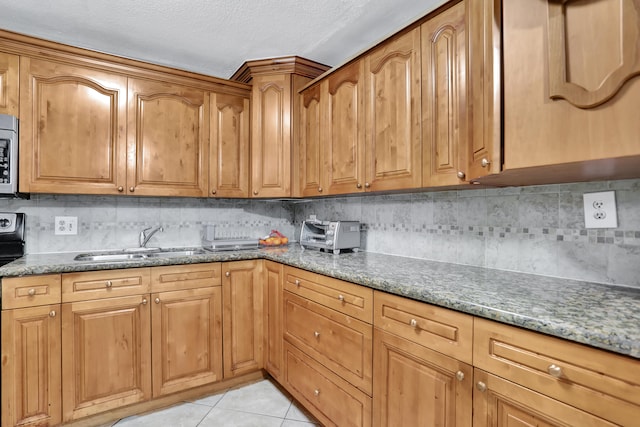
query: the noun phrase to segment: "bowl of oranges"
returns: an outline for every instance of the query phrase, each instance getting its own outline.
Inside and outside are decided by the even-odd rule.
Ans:
[[[269,235],[259,239],[259,243],[261,246],[272,247],[283,246],[288,244],[288,238],[278,231],[273,229]]]

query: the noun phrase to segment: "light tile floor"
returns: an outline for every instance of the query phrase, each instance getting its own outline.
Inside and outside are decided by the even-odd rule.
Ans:
[[[239,388],[232,389],[193,401],[183,403],[151,413],[124,418],[112,425],[115,427],[265,427],[304,427],[319,426],[320,424],[285,393],[269,380],[265,379]]]

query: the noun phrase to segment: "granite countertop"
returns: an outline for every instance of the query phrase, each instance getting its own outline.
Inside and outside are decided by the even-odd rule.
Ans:
[[[0,277],[137,267],[255,259],[267,259],[365,286],[463,312],[555,336],[640,359],[640,289],[614,286],[528,274],[364,252],[333,254],[303,249],[295,244],[284,248],[277,248],[211,253],[167,259],[150,258],[117,262],[79,262],[72,260],[77,253],[44,254],[28,255],[0,268]]]

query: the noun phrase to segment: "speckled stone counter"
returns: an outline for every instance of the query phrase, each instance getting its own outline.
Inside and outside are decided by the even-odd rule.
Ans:
[[[106,262],[79,262],[72,260],[76,253],[28,255],[0,268],[0,276],[16,276],[163,265],[169,265],[264,258],[376,289],[555,336],[634,357],[640,359],[640,289],[619,287],[527,274],[363,252],[336,255],[303,249],[292,245],[284,248],[212,253],[171,259],[151,258],[112,263]]]

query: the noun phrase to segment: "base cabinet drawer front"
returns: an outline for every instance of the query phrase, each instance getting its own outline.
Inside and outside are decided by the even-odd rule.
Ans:
[[[416,426],[471,427],[472,414],[473,371],[472,366],[426,348],[400,337],[386,333],[376,328],[374,332],[374,369],[373,418],[375,427],[406,426]]]
[[[125,269],[71,273],[62,275],[62,302],[84,301],[96,299],[146,294],[150,292],[150,268],[134,268],[132,269]]]
[[[151,268],[151,292],[173,291],[214,286],[221,286],[221,270],[222,268],[220,263],[206,263],[204,264],[195,264],[155,267]]]
[[[580,409],[621,425],[636,425],[640,419],[640,361],[632,358],[607,352],[556,338],[483,319],[475,319],[475,329],[474,366]]]
[[[376,291],[374,295],[374,326],[429,348],[433,349],[470,364],[472,363],[473,347],[473,316],[382,292]]]
[[[371,396],[372,386],[372,326],[285,291],[284,302],[284,337],[293,344],[323,365]]]
[[[284,385],[293,396],[298,400],[325,426],[348,427],[358,427],[371,426],[371,397],[354,387],[290,344],[285,341],[284,348]]]
[[[152,352],[153,396],[155,397],[222,380],[222,304],[220,287],[205,288],[152,294]]]
[[[62,376],[64,384],[62,396],[63,404],[63,421],[69,421],[146,400],[151,397],[151,343],[150,306],[147,295],[62,304]]]
[[[51,275],[42,275],[22,277],[2,278],[2,309],[8,309],[26,307],[30,307],[53,304],[59,304],[61,301],[61,277],[58,273]]]
[[[309,272],[291,267],[285,267],[285,280],[284,289],[290,292],[304,297],[368,323],[372,323],[373,303],[373,291],[369,288],[318,274]]]
[[[637,420],[620,424],[608,421],[524,387],[478,369],[475,369],[474,378],[476,385],[473,395],[473,427],[605,427],[624,426],[629,427],[638,425]],[[606,407],[602,408],[608,411],[614,410]]]
[[[2,403],[0,407],[2,427],[25,426],[52,426],[61,423],[61,339],[60,304],[17,309],[3,311],[1,317],[1,333],[3,342],[1,356],[1,389]]]

